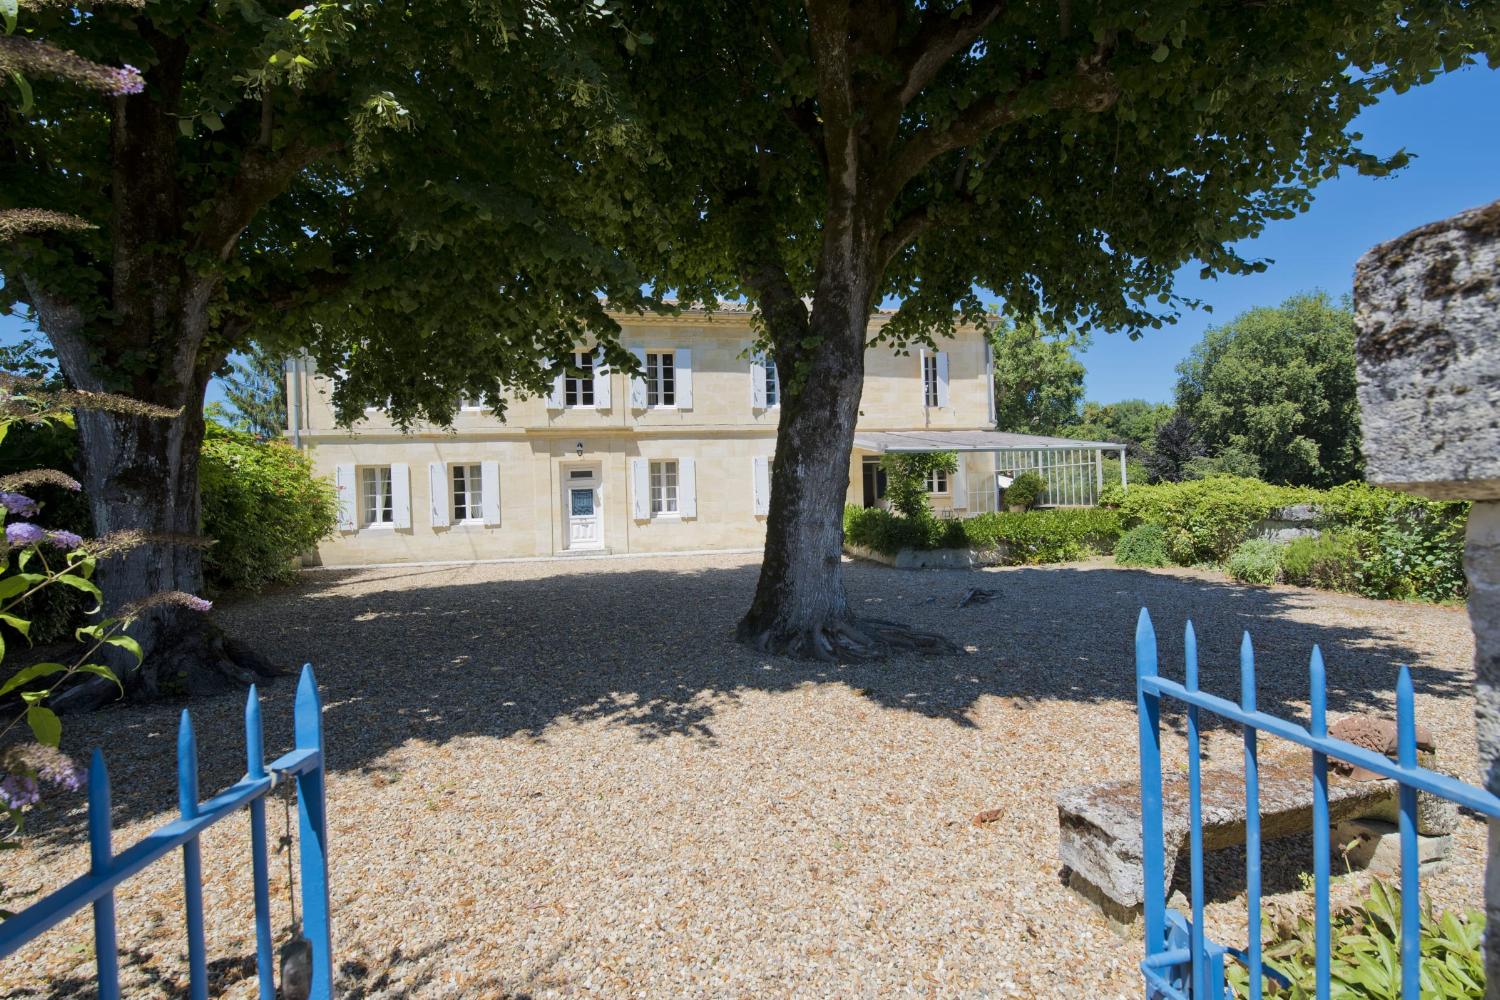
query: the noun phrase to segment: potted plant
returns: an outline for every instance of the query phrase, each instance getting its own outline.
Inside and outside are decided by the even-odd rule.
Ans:
[[[1036,471],[1028,471],[1016,477],[1004,493],[1004,501],[1008,510],[1012,512],[1024,512],[1035,503],[1046,489],[1046,483]]]

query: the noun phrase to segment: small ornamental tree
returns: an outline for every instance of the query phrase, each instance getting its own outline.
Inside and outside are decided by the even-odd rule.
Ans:
[[[894,510],[906,517],[916,521],[927,521],[933,518],[928,491],[928,477],[937,471],[951,476],[957,469],[957,457],[955,452],[935,452],[931,453],[888,453],[882,457],[881,464],[887,475],[886,498]]]
[[[1175,270],[1196,259],[1206,276],[1259,269],[1235,249],[1269,223],[1307,208],[1314,185],[1346,168],[1380,175],[1404,161],[1366,154],[1346,127],[1376,97],[1500,51],[1500,5],[1453,0],[1428,2],[1247,3],[1231,0],[1017,4],[996,0],[915,3],[910,0],[758,0],[686,4],[643,0],[620,9],[628,34],[599,41],[598,57],[647,149],[644,161],[581,164],[633,214],[628,249],[656,283],[696,302],[743,295],[755,306],[765,341],[785,379],[764,558],[755,594],[738,634],[756,647],[827,659],[875,657],[894,647],[948,648],[931,637],[863,629],[845,592],[840,561],[841,520],[873,306],[891,298],[901,306],[874,339],[899,345],[934,342],[961,321],[984,322],[980,286],[1000,296],[1014,316],[1039,316],[1061,328],[1142,331],[1168,324],[1185,302],[1172,288]]]

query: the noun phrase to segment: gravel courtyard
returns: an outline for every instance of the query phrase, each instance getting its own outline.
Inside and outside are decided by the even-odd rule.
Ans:
[[[1385,603],[1290,588],[1244,588],[1192,571],[1125,571],[1102,565],[921,574],[848,563],[850,598],[869,613],[941,632],[967,648],[967,656],[832,668],[758,656],[731,641],[756,580],[756,557],[723,555],[309,573],[295,588],[220,609],[224,625],[287,664],[313,661],[326,703],[335,954],[342,997],[1137,997],[1138,939],[1121,937],[1059,881],[1054,792],[1071,785],[1133,776],[1136,770],[1131,636],[1140,606],[1152,608],[1167,663],[1178,671],[1183,619],[1196,622],[1207,688],[1232,695],[1241,629],[1251,629],[1262,666],[1261,707],[1294,715],[1305,710],[1307,651],[1318,642],[1328,660],[1330,713],[1391,712],[1397,663],[1413,664],[1419,719],[1435,731],[1443,765],[1474,781],[1471,642],[1462,608]],[[115,783],[117,850],[173,816],[176,706],[118,708],[66,722],[65,750],[104,746]],[[178,996],[186,982],[178,865],[163,860],[118,894],[126,996]],[[247,822],[236,817],[203,840],[213,995],[255,996]],[[81,796],[34,814],[28,849],[0,854],[3,904],[13,908],[86,869]],[[0,964],[0,998],[92,995],[91,926],[85,914]],[[242,774],[241,696],[195,703],[205,795]],[[1437,902],[1479,904],[1484,844],[1481,824],[1465,817],[1451,868],[1430,883]],[[1214,931],[1243,944],[1233,850],[1211,872]],[[268,754],[290,745],[292,681],[265,690]],[[1238,733],[1220,729],[1207,738],[1214,764],[1235,765]],[[1295,869],[1269,864],[1267,890],[1298,896]],[[285,860],[272,858],[277,926],[286,924]],[[974,585],[999,591],[993,603],[955,607]],[[1169,715],[1170,748],[1180,748],[1181,716]],[[1000,821],[975,827],[975,813],[998,808]]]

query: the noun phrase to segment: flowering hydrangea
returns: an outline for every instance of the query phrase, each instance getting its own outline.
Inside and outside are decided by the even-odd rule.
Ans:
[[[47,539],[47,532],[37,525],[26,522],[13,522],[5,526],[6,542],[13,546],[22,546],[34,544]]]
[[[38,505],[36,501],[19,493],[0,491],[0,505],[12,514],[23,516],[30,516],[38,513]]]

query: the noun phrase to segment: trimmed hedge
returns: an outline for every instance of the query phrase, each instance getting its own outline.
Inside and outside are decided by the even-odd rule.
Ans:
[[[903,549],[931,550],[943,548],[993,550],[1003,547],[1008,551],[1004,563],[1016,565],[1064,562],[1111,551],[1121,532],[1121,519],[1116,511],[1098,508],[986,513],[969,518],[948,520],[907,518],[881,509],[850,506],[845,509],[844,525],[846,541],[892,556]]]
[[[1115,560],[1117,564],[1125,566],[1154,567],[1165,567],[1171,563],[1166,551],[1164,531],[1159,524],[1141,524],[1125,532],[1115,546]]]
[[[1291,548],[1278,545],[1282,577],[1291,582],[1349,590],[1374,598],[1449,600],[1465,596],[1465,581],[1462,566],[1463,539],[1469,506],[1467,502],[1427,500],[1358,482],[1326,490],[1277,486],[1251,479],[1221,476],[1194,481],[1132,487],[1128,493],[1108,488],[1100,501],[1117,509],[1127,529],[1147,524],[1159,526],[1167,558],[1181,565],[1226,565],[1256,523],[1281,508],[1295,504],[1313,504],[1325,519],[1324,542],[1297,542],[1289,572],[1285,564]],[[1248,554],[1239,560],[1243,572],[1264,575]],[[1262,563],[1267,552],[1256,550]]]

